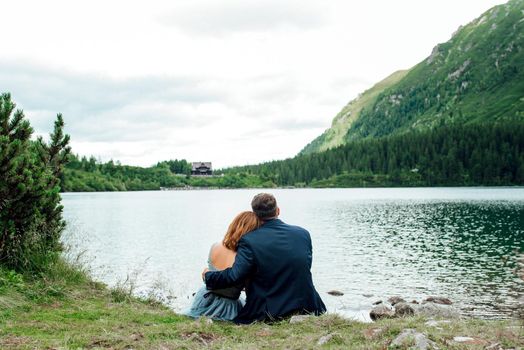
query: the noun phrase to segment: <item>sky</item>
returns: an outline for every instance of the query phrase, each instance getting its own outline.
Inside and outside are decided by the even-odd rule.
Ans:
[[[447,41],[458,27],[471,21],[492,7],[505,2],[494,0],[369,0],[365,1],[341,0],[314,1],[304,0],[240,0],[56,1],[20,1],[3,2],[0,30],[3,34],[0,56],[0,92],[9,92],[30,121],[37,135],[48,135],[58,112],[63,114],[74,153],[88,156],[93,155],[102,161],[115,160],[123,164],[149,166],[163,160],[212,161],[214,168],[251,164],[292,157],[330,126],[332,119],[348,101],[395,71],[409,68],[426,58],[436,44]]]

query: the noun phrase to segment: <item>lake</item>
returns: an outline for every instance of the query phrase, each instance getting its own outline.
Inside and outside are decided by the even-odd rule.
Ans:
[[[518,253],[524,253],[524,188],[378,188],[374,189],[275,189],[267,190],[275,195],[281,209],[281,219],[285,222],[302,226],[310,231],[313,242],[313,276],[315,285],[330,311],[367,321],[372,302],[396,295],[418,300],[433,295],[450,297],[465,315],[487,318],[505,318],[511,316],[518,304],[517,298],[524,294],[524,282],[516,276]],[[262,190],[215,190],[91,193],[63,193],[64,216],[68,225],[62,239],[71,247],[71,256],[82,252],[82,257],[89,265],[95,278],[113,286],[129,278],[136,286],[137,293],[171,294],[170,304],[177,312],[188,306],[192,295],[202,284],[200,274],[206,264],[209,247],[222,238],[231,220],[241,211],[250,209],[251,198]],[[344,292],[342,297],[330,296],[327,292],[334,289]]]

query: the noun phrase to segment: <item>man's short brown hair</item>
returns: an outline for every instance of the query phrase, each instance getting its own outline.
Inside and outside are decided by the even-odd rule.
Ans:
[[[272,194],[266,193],[260,193],[255,196],[252,201],[251,204],[253,212],[255,213],[260,220],[264,220],[276,217],[277,215],[277,203],[275,198]]]

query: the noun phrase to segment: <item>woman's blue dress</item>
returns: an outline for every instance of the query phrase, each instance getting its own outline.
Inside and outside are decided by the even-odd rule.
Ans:
[[[190,308],[182,313],[188,316],[197,318],[203,316],[219,320],[232,321],[236,316],[245,303],[243,298],[231,299],[214,294],[203,285],[194,295],[194,299]],[[212,271],[217,271],[217,269],[211,264],[210,257],[208,260],[208,268]]]

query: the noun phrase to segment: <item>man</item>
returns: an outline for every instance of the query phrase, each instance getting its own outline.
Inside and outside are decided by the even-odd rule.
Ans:
[[[264,224],[258,229],[245,235],[240,239],[234,265],[230,268],[220,271],[203,271],[203,278],[209,290],[230,287],[244,281],[246,285],[246,304],[234,320],[235,323],[247,324],[255,321],[276,320],[295,314],[313,314],[318,315],[326,311],[326,307],[314,287],[311,274],[312,254],[312,246],[309,232],[300,227],[288,225],[278,219],[280,212],[275,198],[272,194],[262,193],[254,197],[251,204],[254,212]]]

